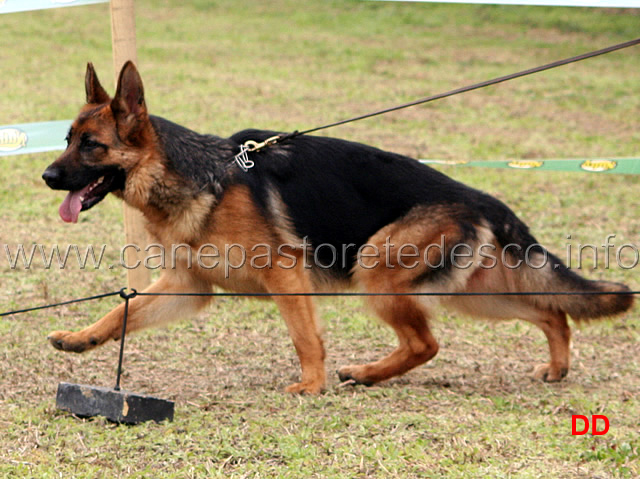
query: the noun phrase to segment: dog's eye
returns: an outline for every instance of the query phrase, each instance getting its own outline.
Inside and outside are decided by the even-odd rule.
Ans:
[[[81,148],[88,151],[98,148],[103,147],[101,148],[106,148],[106,145],[103,144],[93,139],[87,135],[83,135],[81,139]]]

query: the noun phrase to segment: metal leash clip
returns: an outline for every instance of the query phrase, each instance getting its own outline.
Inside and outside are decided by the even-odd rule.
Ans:
[[[255,141],[251,140],[246,141],[243,146],[247,147],[249,152],[257,151],[267,146],[273,145],[278,142],[281,138],[278,134],[265,140],[259,143]]]
[[[248,158],[248,152],[254,152],[276,143],[280,140],[280,136],[273,136],[260,143],[252,140],[247,140],[244,144],[240,145],[240,152],[234,156],[235,161],[242,170],[246,172],[251,168],[255,166],[254,162]]]

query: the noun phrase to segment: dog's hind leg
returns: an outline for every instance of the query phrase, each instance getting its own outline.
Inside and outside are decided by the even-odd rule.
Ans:
[[[555,382],[560,381],[568,374],[570,363],[570,341],[571,333],[567,321],[566,313],[561,312],[546,312],[541,314],[541,319],[529,320],[543,331],[547,338],[550,352],[550,362],[545,364],[538,365],[534,370],[534,378],[549,382]]]
[[[523,266],[519,269],[506,268],[499,265],[489,269],[478,269],[467,284],[466,291],[472,293],[490,293],[487,296],[463,296],[450,298],[443,301],[444,305],[471,316],[495,319],[520,319],[525,320],[539,327],[544,333],[548,341],[550,353],[550,362],[538,365],[534,370],[534,377],[547,382],[561,381],[568,373],[570,362],[570,343],[571,333],[567,320],[567,314],[560,307],[548,304],[544,295],[535,295],[496,296],[491,293],[509,292],[513,293],[539,290],[545,278],[538,269],[531,272],[539,274],[539,278],[522,282],[521,272],[527,272],[528,265]]]
[[[372,305],[382,319],[394,329],[398,337],[399,345],[395,350],[383,359],[364,365],[356,365],[341,367],[338,372],[341,381],[353,380],[357,383],[368,385],[403,374],[413,368],[426,362],[435,356],[438,351],[439,347],[431,332],[427,322],[428,316],[426,310],[412,297],[407,296],[395,297],[373,297]]]
[[[190,316],[205,306],[211,298],[205,296],[201,297],[187,296],[151,296],[141,295],[130,299],[127,321],[127,333]],[[124,302],[114,309],[92,325],[78,332],[64,331],[56,331],[49,334],[48,338],[50,342],[56,349],[80,353],[102,344],[110,339],[119,339],[121,335],[124,312]],[[199,280],[193,275],[175,270],[167,270],[158,280],[146,289],[143,293],[211,293],[211,287],[205,282]]]
[[[372,384],[402,374],[431,359],[437,354],[439,347],[429,327],[430,312],[439,300],[435,297],[423,298],[410,295],[419,291],[435,291],[446,287],[449,275],[446,271],[438,273],[442,279],[436,282],[420,281],[420,277],[433,275],[425,263],[424,259],[435,265],[439,263],[445,253],[440,247],[442,238],[456,239],[462,236],[459,226],[447,214],[434,211],[417,211],[397,222],[386,226],[368,240],[366,254],[360,257],[353,271],[354,280],[365,292],[373,294],[368,300],[369,304],[381,319],[393,328],[398,338],[398,348],[383,359],[364,365],[352,365],[340,368],[338,374],[341,380],[345,381],[350,379],[363,384]],[[371,251],[387,252],[381,256],[369,255]],[[426,258],[420,258],[418,251],[427,253]]]

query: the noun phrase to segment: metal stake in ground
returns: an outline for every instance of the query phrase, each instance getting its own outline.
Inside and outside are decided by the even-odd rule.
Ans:
[[[59,383],[57,392],[56,403],[58,408],[72,413],[80,417],[86,417],[101,416],[118,423],[135,424],[151,420],[158,422],[166,419],[173,420],[174,410],[174,402],[149,396],[145,396],[121,390],[120,385],[124,352],[125,337],[129,307],[129,300],[136,296],[137,292],[134,288],[131,293],[126,293],[124,288],[120,291],[120,295],[125,301],[116,383],[114,388],[99,387],[67,383]]]

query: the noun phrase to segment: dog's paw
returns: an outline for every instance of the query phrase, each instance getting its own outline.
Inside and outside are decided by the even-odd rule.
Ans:
[[[295,383],[287,387],[285,390],[288,393],[295,394],[299,394],[318,395],[323,391],[324,387],[324,382],[301,382],[299,383]]]
[[[59,350],[70,352],[80,353],[93,348],[99,344],[98,340],[92,337],[87,338],[84,334],[67,331],[56,331],[49,334],[47,338],[53,347]]]
[[[341,383],[349,383],[354,385],[361,384],[359,385],[371,386],[376,382],[367,377],[365,370],[365,366],[346,366],[339,369],[337,373]]]
[[[538,365],[534,368],[533,377],[538,380],[546,382],[558,382],[562,380],[568,373],[568,367],[555,367],[548,363]]]

